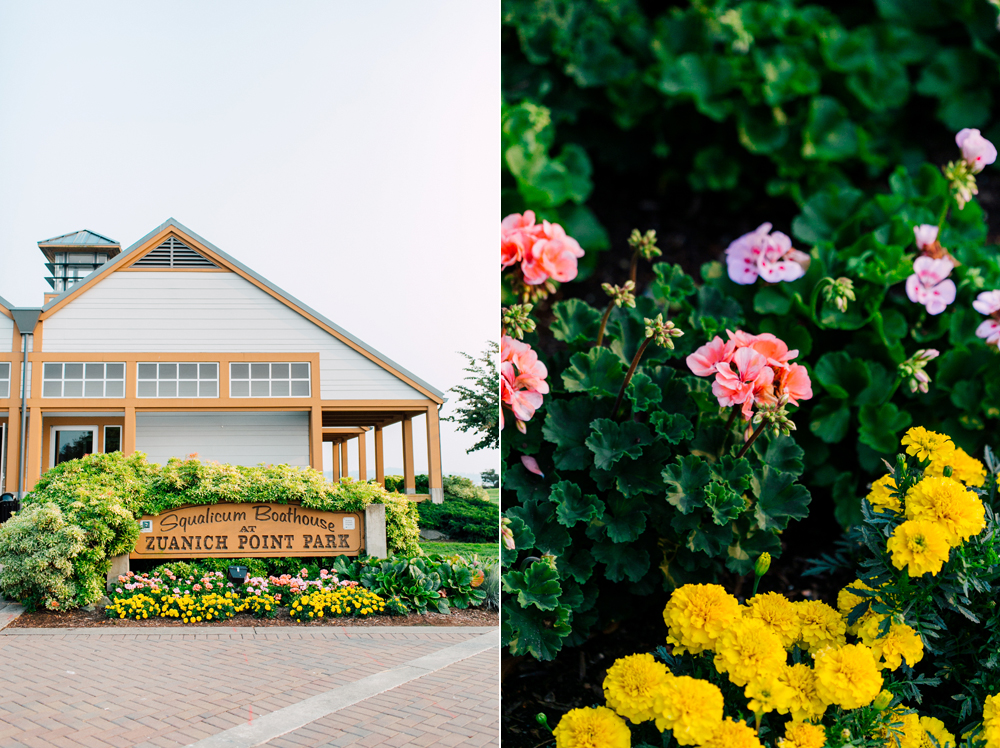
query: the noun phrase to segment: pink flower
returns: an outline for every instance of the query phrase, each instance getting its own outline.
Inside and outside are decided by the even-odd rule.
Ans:
[[[560,225],[544,221],[539,225],[535,223],[535,215],[531,210],[522,214],[511,214],[501,221],[501,267],[505,268],[519,263],[526,285],[540,285],[550,278],[560,282],[570,281],[578,275],[577,260],[584,255],[584,251],[576,240],[568,236]]]
[[[923,304],[929,314],[934,315],[942,313],[950,303],[954,302],[956,295],[956,288],[954,282],[947,278],[954,266],[949,259],[935,259],[925,256],[920,256],[914,261],[914,274],[909,277],[906,282],[906,291],[909,299],[913,302]]]
[[[997,157],[997,150],[991,142],[983,137],[978,129],[965,128],[956,135],[956,143],[961,150],[962,155],[974,174],[982,171],[985,166],[994,163]]]
[[[773,379],[773,372],[767,365],[767,358],[746,346],[736,351],[731,362],[716,364],[716,377],[712,387],[713,394],[717,397],[721,406],[743,405],[753,394],[757,379],[766,368],[769,381]],[[736,372],[732,368],[732,364],[736,364]]]
[[[522,455],[520,459],[522,463],[529,471],[538,475],[544,477],[544,474],[541,470],[536,459],[533,457],[526,455]]]
[[[712,341],[702,346],[687,357],[686,362],[690,370],[697,376],[704,377],[716,375],[716,363],[730,363],[735,352],[736,345],[733,341],[723,342],[719,336],[715,336]]]
[[[202,589],[200,584],[195,584],[192,589],[195,591],[199,591]]]
[[[981,292],[972,304],[974,309],[984,315],[991,315],[1000,311],[1000,290],[993,290],[991,291]]]
[[[914,227],[915,240],[918,249],[922,251],[934,244],[937,239],[939,231],[938,226],[924,224]]]
[[[522,214],[512,214],[503,219],[501,223],[501,267],[504,268],[522,261],[528,248],[533,244],[535,235],[541,230],[542,226],[535,226],[535,213],[529,210]]]
[[[799,351],[795,349],[789,350],[786,344],[771,333],[762,333],[749,342],[748,346],[767,357],[770,366],[784,366],[789,361],[797,356]],[[728,330],[727,334],[732,335]]]
[[[813,394],[807,369],[803,366],[798,364],[792,364],[783,372],[779,385],[779,389],[782,394],[788,395],[790,404],[798,406],[800,400],[807,400],[812,398]]]
[[[744,235],[733,241],[726,250],[728,274],[734,282],[745,285],[754,283],[759,276],[768,282],[794,281],[804,276],[810,260],[808,255],[792,248],[790,237],[781,232],[769,233],[772,227],[771,223],[764,223],[755,230]]]
[[[503,336],[501,342],[501,405],[510,408],[515,417],[517,427],[522,433],[526,431],[525,422],[531,419],[537,409],[542,405],[544,395],[550,391],[546,381],[547,369],[530,346],[509,336]],[[501,430],[504,425],[503,406],[501,412]]]
[[[983,338],[988,345],[994,345],[1000,347],[1000,321],[991,318],[984,321],[977,327],[976,334],[978,337]]]

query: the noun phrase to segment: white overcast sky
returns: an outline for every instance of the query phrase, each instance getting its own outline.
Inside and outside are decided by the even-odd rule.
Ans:
[[[479,352],[498,329],[499,284],[496,263],[497,155],[499,151],[499,4],[493,0],[325,0],[321,2],[65,2],[0,0],[0,295],[16,306],[39,306],[48,287],[38,241],[86,227],[117,240],[124,249],[171,216],[442,391],[462,382],[465,361],[456,351]],[[498,465],[497,452],[464,453],[475,439],[442,423],[443,472],[473,474]],[[398,426],[386,433],[386,468],[402,466]],[[427,470],[422,418],[415,425],[417,471]]]

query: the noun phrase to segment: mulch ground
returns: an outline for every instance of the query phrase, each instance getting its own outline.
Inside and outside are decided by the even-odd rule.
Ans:
[[[291,618],[286,609],[281,609],[274,619],[256,619],[247,613],[241,613],[230,619],[200,622],[197,626],[238,627],[295,626],[338,626],[361,627],[400,626],[499,626],[499,611],[480,608],[472,608],[464,610],[454,610],[449,614],[432,613],[403,616],[376,616],[369,618],[324,618],[306,622],[299,622]],[[80,628],[103,627],[192,627],[177,619],[156,617],[147,619],[135,620],[115,618],[109,619],[100,610],[88,611],[82,609],[65,612],[42,611],[31,613],[24,613],[9,624],[7,628]]]

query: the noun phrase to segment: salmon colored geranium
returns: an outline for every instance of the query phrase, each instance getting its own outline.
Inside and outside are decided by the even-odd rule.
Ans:
[[[512,411],[518,428],[523,434],[526,430],[525,422],[531,419],[543,401],[543,395],[548,393],[549,388],[545,380],[547,376],[547,369],[530,346],[509,336],[503,336],[501,340],[501,401],[500,428],[504,428],[504,406]]]
[[[567,234],[560,225],[544,221],[536,225],[534,212],[529,210],[523,214],[511,214],[501,221],[501,267],[505,268],[519,264],[526,285],[540,285],[551,279],[561,282],[573,280],[578,274],[577,260],[585,254],[578,242]]]

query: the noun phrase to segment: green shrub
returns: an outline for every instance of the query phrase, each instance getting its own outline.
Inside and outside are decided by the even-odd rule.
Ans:
[[[475,498],[458,498],[450,496],[446,493],[444,502],[440,505],[427,501],[417,504],[420,526],[426,529],[433,529],[443,533],[451,541],[474,543],[496,542],[499,530],[499,508],[487,499]]]
[[[394,475],[385,476],[386,491],[404,494],[404,476]],[[415,493],[420,494],[429,494],[429,480],[427,475],[414,475],[415,489]]]

